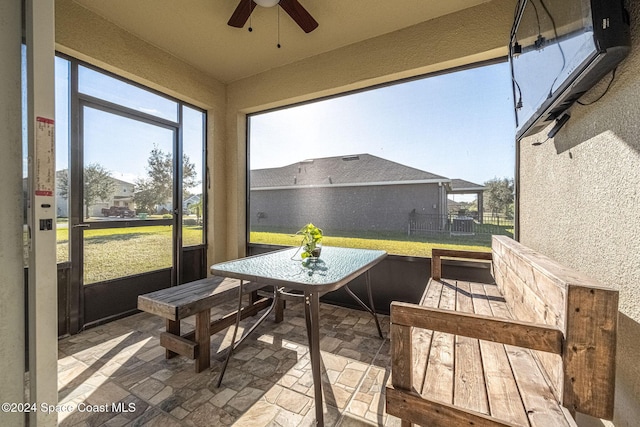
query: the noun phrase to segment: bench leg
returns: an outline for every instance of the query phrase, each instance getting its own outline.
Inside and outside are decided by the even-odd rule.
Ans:
[[[180,321],[174,321],[167,319],[166,320],[166,332],[177,336],[180,336]],[[179,354],[169,350],[165,350],[165,355],[166,359],[170,359],[177,356]]]
[[[261,298],[258,296],[258,292],[257,290],[249,293],[249,300],[250,304],[253,304],[259,300]]]
[[[256,290],[249,293],[249,301],[250,305],[254,305],[260,298],[257,290]],[[259,313],[255,313],[254,315],[253,313],[253,317],[254,317]]]
[[[286,308],[285,303],[285,302],[282,298],[278,297],[278,299],[276,303],[275,312],[275,323],[279,323],[283,321],[284,319],[284,309]]]
[[[206,309],[196,314],[195,339],[198,345],[198,351],[195,363],[195,372],[198,373],[210,367],[210,309]]]

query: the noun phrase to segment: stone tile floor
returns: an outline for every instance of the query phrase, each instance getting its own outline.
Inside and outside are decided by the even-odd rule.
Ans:
[[[221,388],[215,388],[225,351],[231,338],[231,329],[212,336],[212,367],[197,375],[194,371],[194,362],[183,357],[165,360],[165,351],[159,344],[159,334],[164,331],[164,321],[158,317],[141,313],[97,327],[59,341],[58,382],[60,405],[67,405],[69,412],[59,411],[59,425],[64,426],[309,426],[314,425],[315,417],[312,378],[302,303],[287,302],[284,322],[275,324],[272,315],[238,348],[229,364]],[[385,340],[379,338],[373,319],[368,313],[321,303],[320,320],[325,426],[400,426],[398,418],[386,415],[384,409],[384,387],[390,376],[389,317],[380,315]],[[234,303],[212,310],[212,319],[233,310]],[[187,319],[181,328],[186,331],[194,325],[192,319]],[[244,320],[242,326],[247,326],[258,317]]]

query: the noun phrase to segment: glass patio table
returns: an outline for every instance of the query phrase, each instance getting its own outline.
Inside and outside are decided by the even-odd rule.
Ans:
[[[230,347],[218,381],[219,386],[233,351],[266,317],[275,306],[282,294],[291,295],[290,290],[299,292],[304,299],[305,318],[314,386],[316,417],[316,425],[323,426],[323,404],[320,358],[319,333],[319,297],[324,294],[344,287],[348,294],[374,317],[379,336],[383,337],[379,322],[375,311],[371,289],[369,270],[387,255],[386,251],[323,246],[321,256],[316,260],[302,260],[298,254],[299,248],[281,250],[220,263],[211,266],[211,274],[240,279],[238,313]],[[270,308],[236,344],[236,335],[240,319],[240,310],[242,306],[242,289],[245,281],[272,286],[274,290],[274,301]],[[365,273],[366,285],[369,302],[368,306],[357,297],[346,284]]]

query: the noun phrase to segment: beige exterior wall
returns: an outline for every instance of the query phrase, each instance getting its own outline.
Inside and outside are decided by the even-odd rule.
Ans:
[[[243,255],[246,238],[245,224],[246,176],[245,171],[246,147],[246,114],[354,90],[502,56],[507,54],[506,46],[514,12],[514,1],[496,0],[482,5],[345,47],[229,84],[228,97],[227,130],[228,134],[227,169],[229,180],[228,195],[227,256],[231,258]]]
[[[618,427],[637,426],[640,419],[640,227],[638,219],[640,212],[640,71],[640,3],[630,2],[633,48],[629,57],[619,66],[616,78],[610,90],[601,100],[590,106],[575,106],[572,110],[572,117],[556,137],[540,146],[531,146],[532,141],[545,141],[546,134],[535,135],[520,142],[520,239],[523,243],[620,290],[616,407],[614,424]],[[588,102],[603,92],[610,78],[606,78],[582,99]],[[582,425],[601,425],[599,421],[580,419]]]
[[[141,40],[70,0],[56,0],[56,50],[102,68],[141,84],[195,105],[206,110],[208,115],[207,132],[208,147],[207,160],[212,185],[209,189],[208,214],[212,220],[209,224],[209,263],[222,258],[225,252],[225,233],[216,233],[216,230],[225,230],[225,165],[226,133],[225,126],[226,104],[226,87],[222,83],[186,64],[175,57]]]

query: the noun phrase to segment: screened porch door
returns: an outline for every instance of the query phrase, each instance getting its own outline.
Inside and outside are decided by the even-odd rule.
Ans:
[[[136,112],[131,112],[119,106],[115,108],[102,101],[81,100],[79,107],[79,124],[77,144],[71,144],[71,175],[67,181],[70,194],[70,232],[71,286],[79,298],[77,317],[79,328],[134,312],[136,308],[137,295],[170,286],[177,281],[179,226],[182,216],[181,209],[174,209],[180,202],[174,177],[178,176],[176,157],[178,128],[167,121]]]

